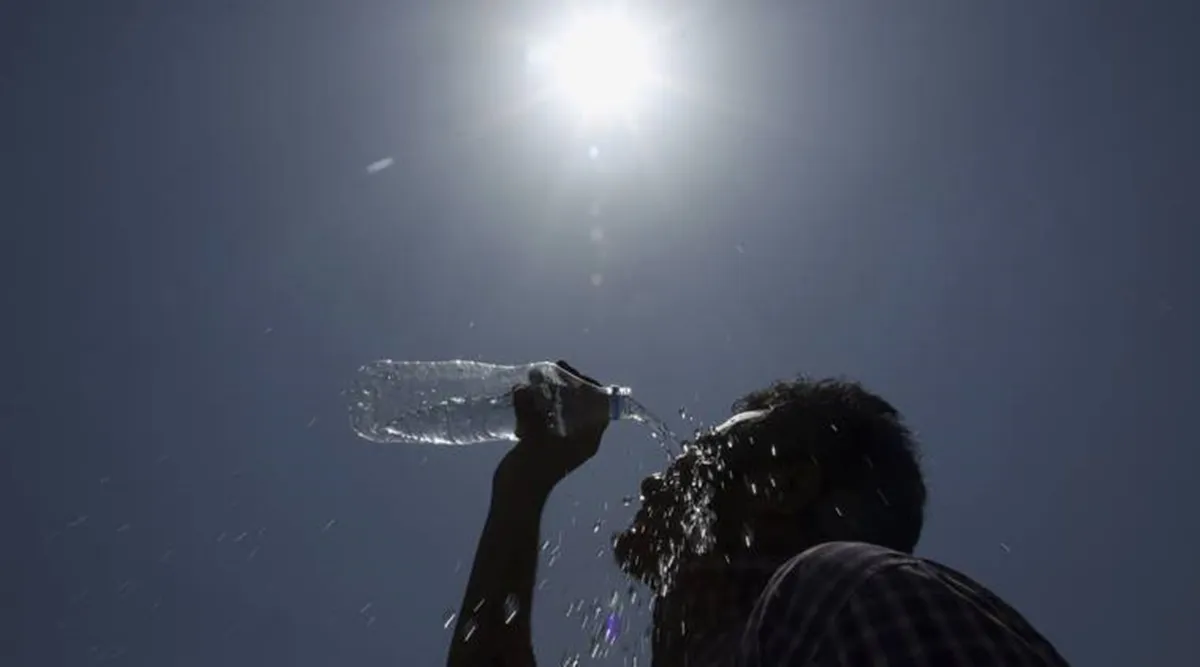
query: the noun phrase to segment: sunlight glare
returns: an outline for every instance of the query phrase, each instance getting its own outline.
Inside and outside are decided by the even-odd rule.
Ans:
[[[625,16],[608,14],[577,17],[559,40],[549,45],[541,54],[552,78],[551,85],[555,96],[560,97],[587,120],[600,120],[620,116],[628,117],[635,114],[645,95],[655,80],[649,39]]]

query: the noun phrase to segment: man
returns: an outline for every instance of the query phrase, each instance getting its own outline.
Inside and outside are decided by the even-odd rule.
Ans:
[[[741,667],[966,666],[1066,665],[1062,657],[1022,616],[982,586],[956,571],[911,555],[922,528],[926,492],[913,438],[892,405],[853,382],[796,380],[753,393],[734,403],[735,417],[690,443],[665,471],[642,481],[642,506],[629,527],[614,538],[614,554],[623,571],[654,589],[652,663],[655,667],[736,665]],[[514,391],[519,441],[495,470],[490,511],[480,541],[448,659],[450,667],[530,667],[535,664],[529,623],[542,508],[555,485],[596,453],[609,419],[609,402],[596,383],[559,362],[566,382],[556,412],[536,385]],[[563,437],[550,423],[566,425]]]

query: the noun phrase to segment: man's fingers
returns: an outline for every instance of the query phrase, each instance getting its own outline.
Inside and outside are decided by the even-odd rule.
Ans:
[[[602,385],[595,379],[585,375],[580,372],[564,360],[557,360],[556,365],[574,376],[588,383],[598,387]]]
[[[546,411],[540,388],[529,385],[520,385],[514,388],[512,397],[514,409],[517,419],[518,437],[541,435],[546,431]]]
[[[533,390],[527,385],[519,385],[513,389],[513,403],[517,413],[520,414],[531,410],[533,406]]]

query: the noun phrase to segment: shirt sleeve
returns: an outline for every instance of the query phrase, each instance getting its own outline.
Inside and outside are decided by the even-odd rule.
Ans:
[[[1063,666],[1068,664],[1022,616],[981,585],[952,570],[921,559],[876,547],[847,543],[804,554],[777,571],[752,614],[743,645],[746,667],[858,667],[878,664],[890,667],[986,667]]]

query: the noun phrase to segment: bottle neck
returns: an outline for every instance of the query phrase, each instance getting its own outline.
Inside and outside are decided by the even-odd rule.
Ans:
[[[632,413],[631,407],[631,393],[628,388],[614,385],[604,388],[609,396],[609,415],[610,421],[618,421],[629,418]]]

